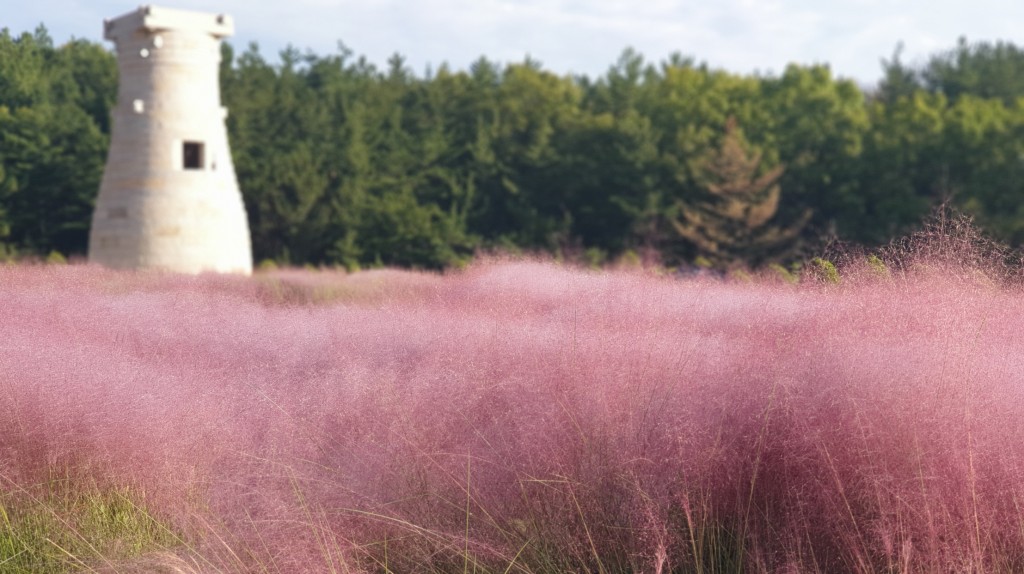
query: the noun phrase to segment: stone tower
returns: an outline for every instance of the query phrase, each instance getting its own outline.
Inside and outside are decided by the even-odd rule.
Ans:
[[[110,149],[92,220],[89,244],[89,260],[113,268],[157,268],[186,273],[209,271],[250,274],[252,270],[251,243],[246,215],[230,155],[225,122],[227,110],[221,106],[219,83],[220,40],[234,33],[230,16],[143,6],[137,10],[105,22],[104,38],[115,42],[120,76],[116,106],[113,110]]]

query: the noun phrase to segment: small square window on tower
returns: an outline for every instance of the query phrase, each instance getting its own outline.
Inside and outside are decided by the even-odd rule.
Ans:
[[[186,141],[183,144],[183,168],[187,170],[201,170],[204,166],[204,144],[200,142]]]

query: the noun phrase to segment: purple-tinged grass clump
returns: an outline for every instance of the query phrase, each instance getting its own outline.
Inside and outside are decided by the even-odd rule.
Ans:
[[[262,276],[252,279],[114,273],[85,266],[0,268],[0,493],[35,492],[56,472],[139,493],[136,501],[177,535],[152,556],[174,561],[179,572],[1002,572],[1024,570],[1024,293],[1003,275],[977,265],[966,268],[934,253],[901,263],[846,265],[839,284],[682,280],[637,272],[586,272],[544,263],[491,261],[445,276],[408,273]],[[148,563],[136,561],[90,563],[101,569]]]

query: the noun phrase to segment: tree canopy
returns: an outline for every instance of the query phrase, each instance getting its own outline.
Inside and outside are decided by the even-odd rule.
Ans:
[[[873,246],[912,229],[939,202],[956,204],[998,237],[1014,244],[1024,243],[1024,51],[1010,43],[962,42],[916,68],[901,62],[899,50],[882,64],[883,80],[871,91],[834,76],[827,65],[790,66],[779,75],[741,75],[714,68],[678,53],[656,63],[629,49],[600,78],[559,76],[532,60],[504,64],[480,58],[466,71],[442,66],[419,76],[397,54],[381,69],[342,45],[334,54],[320,55],[291,48],[268,60],[254,44],[239,53],[224,44],[221,79],[233,157],[250,222],[256,259],[296,264],[438,268],[460,264],[480,250],[583,252],[598,260],[641,249],[657,249],[670,265],[709,256],[721,265],[771,263],[826,236]],[[110,133],[110,110],[116,96],[117,68],[112,53],[100,44],[77,40],[56,47],[42,26],[33,33],[0,32],[0,254],[85,253],[91,208],[98,189]],[[720,252],[708,248],[711,234]]]

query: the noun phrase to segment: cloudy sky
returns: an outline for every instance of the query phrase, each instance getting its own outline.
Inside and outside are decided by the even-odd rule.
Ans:
[[[920,62],[929,54],[954,46],[959,36],[973,40],[1008,40],[1024,46],[1024,2],[996,0],[407,0],[163,0],[160,5],[177,8],[229,13],[235,17],[236,35],[231,41],[238,48],[257,41],[263,54],[276,60],[277,51],[289,44],[321,54],[334,52],[339,41],[382,66],[391,54],[399,52],[417,73],[443,62],[460,69],[482,55],[501,62],[517,62],[529,55],[555,73],[602,75],[626,47],[633,47],[649,60],[659,61],[676,51],[713,66],[737,72],[779,73],[789,63],[829,63],[835,74],[870,86],[880,78],[880,59],[890,57],[899,42],[904,43],[904,61]],[[138,3],[112,0],[0,0],[0,26],[20,33],[44,23],[58,43],[73,37],[101,40],[102,20],[133,10]]]

